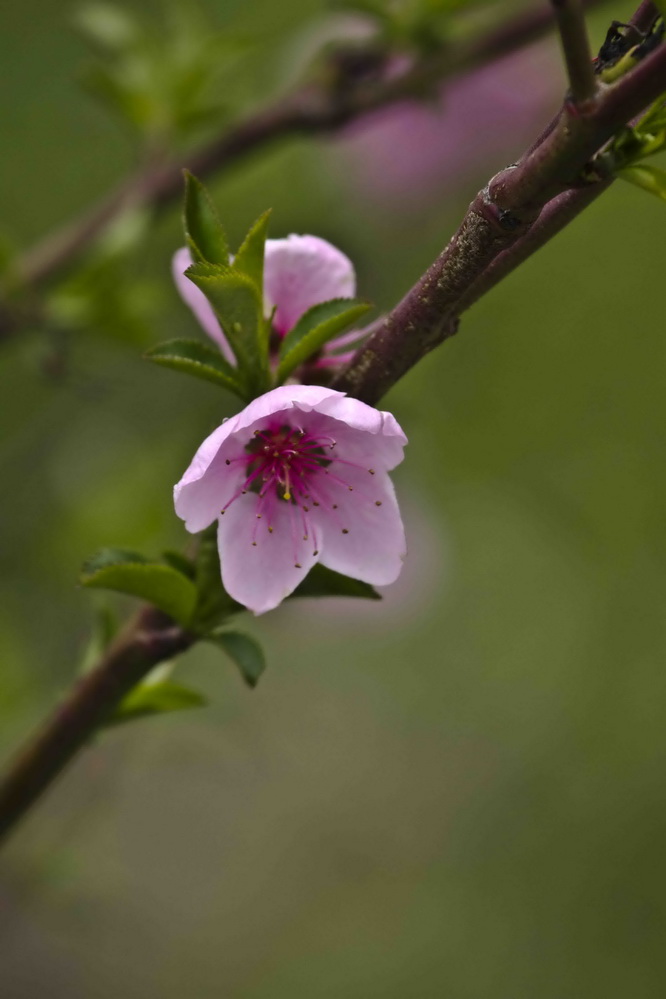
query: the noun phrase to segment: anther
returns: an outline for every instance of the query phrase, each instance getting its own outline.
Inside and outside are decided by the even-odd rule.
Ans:
[[[252,546],[256,547],[258,542],[254,541],[252,542]]]
[[[333,510],[335,510],[339,507],[338,506],[337,504],[333,504],[332,507]]]
[[[303,535],[303,540],[306,541],[308,540],[308,535],[306,534]]]
[[[273,529],[274,530],[272,526],[268,526],[268,531],[269,533],[273,533]]]
[[[353,491],[353,487],[352,486],[348,486],[349,491]]]
[[[225,511],[223,508],[220,512],[220,515],[224,515]]]
[[[319,554],[319,552],[318,550],[314,550],[313,552],[313,556],[315,556]]]
[[[375,474],[375,470],[373,469],[368,469],[369,474],[373,475]]]
[[[343,534],[347,534],[349,533],[348,529],[343,528],[342,531]]]
[[[302,509],[303,509],[304,512],[309,512],[309,508],[307,505],[303,505]],[[316,503],[315,505],[317,505]]]
[[[375,505],[378,507],[382,505],[382,501],[375,501]]]
[[[231,464],[230,460],[228,459],[227,458],[225,462],[227,466]]]
[[[294,567],[298,569],[302,568],[302,565],[299,563],[295,563],[295,565]]]
[[[256,514],[256,518],[259,519],[263,518],[262,517],[262,515],[260,514]]]

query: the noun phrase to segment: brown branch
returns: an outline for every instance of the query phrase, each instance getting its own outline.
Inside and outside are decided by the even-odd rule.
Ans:
[[[332,386],[373,404],[422,357],[457,330],[460,313],[563,226],[596,195],[577,193],[585,165],[616,131],[666,90],[666,47],[662,44],[615,84],[601,86],[596,97],[579,109],[566,102],[552,129],[517,164],[501,172],[475,197],[455,235],[435,262],[390,314],[374,326],[371,335]],[[540,217],[546,205],[550,208],[539,224]],[[601,182],[593,187],[602,190],[608,183]]]
[[[60,706],[11,764],[5,779],[0,786],[0,840],[4,839],[28,810],[111,714],[126,694],[158,664],[186,650],[195,640],[195,636],[183,630],[163,614],[150,607],[145,607],[129,624],[125,631],[108,650],[96,668],[82,677]]]
[[[35,288],[69,268],[125,207],[137,204],[157,208],[168,206],[181,196],[183,165],[202,178],[226,169],[243,157],[278,140],[299,135],[315,135],[334,132],[351,121],[375,109],[423,94],[447,79],[468,71],[518,49],[546,33],[553,25],[548,7],[535,6],[491,30],[487,35],[460,43],[454,48],[446,48],[415,63],[397,78],[341,78],[332,71],[321,75],[333,82],[305,86],[232,126],[221,136],[206,145],[163,166],[145,168],[127,178],[117,190],[103,198],[101,202],[36,245],[19,261],[18,270],[26,284]],[[587,0],[588,8],[600,0]]]

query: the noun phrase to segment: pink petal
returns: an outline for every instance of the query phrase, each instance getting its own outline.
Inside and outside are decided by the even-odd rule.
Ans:
[[[408,442],[405,434],[391,413],[378,410],[360,401],[337,393],[321,401],[316,408],[318,413],[327,415],[345,425],[340,431],[339,438],[344,441],[344,450],[349,453],[349,459],[370,467],[380,466],[389,471],[402,461],[404,445]],[[353,433],[354,430],[365,431],[364,434]]]
[[[314,305],[332,299],[353,297],[356,289],[356,283],[353,265],[347,256],[327,241],[315,236],[290,234],[287,238],[266,240],[264,280],[264,296],[267,313],[276,305],[275,327],[281,335],[285,335],[305,312]]]
[[[218,538],[223,584],[230,596],[259,615],[276,607],[297,587],[320,557],[314,555],[313,538],[303,541],[303,529],[298,509],[290,503],[277,500],[273,503],[270,521],[273,531],[268,531],[269,518],[264,514],[259,522],[256,516],[258,498],[255,493],[249,493],[234,502],[219,520]]]
[[[348,468],[339,474],[353,487],[353,492],[340,483],[328,481],[322,488],[329,501],[320,507],[321,513],[320,525],[323,532],[321,562],[331,569],[375,585],[384,585],[395,581],[400,573],[406,553],[405,534],[393,487],[388,475],[378,472],[371,477],[362,470]],[[337,504],[337,510],[330,509],[333,502]]]
[[[239,472],[236,464],[227,466],[225,461],[241,454],[250,437],[256,423],[279,412],[286,412],[294,408],[307,413],[328,399],[342,397],[341,393],[319,386],[294,385],[279,387],[253,401],[240,413],[224,422],[204,440],[184,474],[174,488],[174,502],[177,515],[184,520],[187,530],[193,533],[203,530],[218,516],[222,507],[237,485]]]
[[[193,262],[190,252],[186,246],[175,252],[172,262],[172,272],[177,289],[182,298],[194,314],[200,325],[210,338],[216,343],[226,360],[232,365],[236,364],[235,358],[212,308],[204,294],[184,273]]]

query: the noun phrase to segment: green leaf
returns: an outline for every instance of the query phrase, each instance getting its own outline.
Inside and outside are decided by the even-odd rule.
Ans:
[[[81,583],[86,587],[112,590],[140,598],[152,604],[185,626],[189,625],[196,603],[197,594],[195,585],[183,574],[170,566],[148,560],[138,553],[119,549],[103,549],[85,563],[80,576]]]
[[[240,381],[239,372],[223,358],[220,352],[199,341],[184,339],[174,339],[157,345],[144,353],[144,358],[164,367],[186,373],[224,387],[245,399],[245,391]]]
[[[100,603],[94,610],[93,623],[89,640],[81,660],[80,672],[84,674],[97,665],[98,661],[113,640],[119,628],[119,622],[113,609],[105,602],[108,598],[99,596]]]
[[[369,584],[338,573],[324,566],[318,562],[291,595],[291,598],[298,597],[326,597],[330,596],[353,597],[375,600],[381,600],[381,595]]]
[[[260,216],[250,229],[236,255],[233,264],[233,269],[245,274],[253,281],[259,292],[263,296],[264,253],[268,222],[272,211],[270,208]]]
[[[115,5],[103,3],[93,3],[85,6],[76,13],[74,21],[76,27],[81,31],[94,43],[113,52],[122,51],[135,43],[140,33],[139,25],[130,14]]]
[[[330,340],[341,333],[347,327],[356,321],[370,309],[371,304],[351,299],[335,299],[314,306],[303,315],[296,325],[283,340],[280,351],[280,362],[277,373],[277,383],[281,384],[294,369],[320,350]]]
[[[206,189],[200,181],[187,171],[184,171],[185,183],[184,224],[189,246],[200,259],[227,267],[229,263],[229,249],[225,233],[209,195]]]
[[[231,631],[216,631],[206,636],[207,640],[221,648],[239,669],[244,680],[251,687],[255,687],[266,666],[266,662],[262,648],[256,640],[244,633]]]
[[[107,722],[107,726],[113,726],[142,718],[206,706],[207,701],[201,694],[184,686],[168,681],[156,683],[147,682],[138,686],[127,695]]]
[[[200,535],[195,568],[195,579],[198,595],[192,628],[199,633],[206,634],[227,620],[230,616],[245,609],[226,593],[221,580],[221,572],[217,541],[217,524],[213,524]]]
[[[618,176],[627,181],[655,195],[662,200],[666,201],[666,170],[652,166],[647,166],[643,164],[638,164],[626,167],[618,171]]]
[[[244,274],[219,266],[215,267],[205,263],[197,263],[184,272],[205,294],[212,306],[244,374],[257,395],[266,390],[267,374],[267,352],[263,334],[263,299],[251,279]]]

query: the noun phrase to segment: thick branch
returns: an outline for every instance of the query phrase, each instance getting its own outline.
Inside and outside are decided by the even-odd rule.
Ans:
[[[195,639],[155,609],[146,606],[131,622],[126,630],[108,650],[96,668],[82,677],[64,701],[10,766],[6,778],[0,785],[0,841],[10,832],[18,821],[110,715],[126,694],[158,664],[169,659],[187,649]]]
[[[371,336],[332,385],[373,404],[422,357],[457,330],[459,313],[566,223],[595,195],[576,194],[585,165],[616,131],[666,90],[666,47],[662,44],[616,84],[601,87],[596,98],[580,109],[566,103],[553,127],[516,165],[501,172],[473,200],[460,227],[441,255],[393,311],[374,327]],[[550,203],[550,211],[538,225],[543,208]]]

